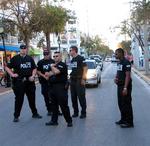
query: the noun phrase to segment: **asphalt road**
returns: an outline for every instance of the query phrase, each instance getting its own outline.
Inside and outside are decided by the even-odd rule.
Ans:
[[[102,77],[102,83],[97,88],[93,87],[88,87],[86,91],[87,101],[87,119],[81,119],[77,118],[73,119],[73,127],[67,127],[67,126],[62,116],[59,117],[59,125],[55,127],[49,127],[45,126],[45,122],[49,121],[51,119],[46,114],[46,110],[43,98],[40,93],[40,85],[37,86],[37,108],[39,112],[43,117],[42,119],[32,119],[32,115],[28,105],[26,97],[21,114],[19,123],[13,123],[13,115],[14,97],[13,93],[7,94],[0,96],[0,146],[150,146],[150,94],[150,87],[135,75],[133,75],[133,99],[134,121],[135,127],[133,128],[123,129],[113,123],[120,118],[119,109],[118,111],[116,92],[116,87],[114,84],[113,79],[115,75],[116,66],[115,64],[107,63],[103,72]],[[69,103],[72,114],[72,109],[69,95]]]

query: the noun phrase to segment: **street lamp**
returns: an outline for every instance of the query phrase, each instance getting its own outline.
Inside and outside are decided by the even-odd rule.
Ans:
[[[2,39],[4,52],[5,63],[7,64],[8,63],[6,51],[5,45],[4,34],[5,36],[4,31],[4,30],[3,26],[0,26],[0,34]],[[5,73],[6,77],[6,87],[10,87],[11,83],[10,85],[10,77],[6,71],[6,75]],[[4,69],[5,71],[5,68]]]
[[[59,52],[60,50],[60,46],[61,40],[60,39],[60,35],[58,33],[58,40],[57,40],[59,47]]]

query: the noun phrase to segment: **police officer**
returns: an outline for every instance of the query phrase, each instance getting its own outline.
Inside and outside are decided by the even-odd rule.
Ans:
[[[84,58],[82,56],[78,55],[78,48],[75,46],[71,46],[70,49],[70,54],[72,57],[71,64],[72,72],[70,73],[71,89],[71,93],[72,103],[74,111],[74,115],[73,113],[72,117],[78,117],[79,110],[78,107],[78,98],[82,109],[81,108],[81,113],[80,118],[83,119],[81,118],[86,118],[86,106],[85,89],[85,83],[87,70],[87,66],[85,62],[84,64]]]
[[[51,64],[50,79],[50,81],[52,85],[52,112],[53,110],[52,114],[51,121],[46,123],[47,126],[52,125],[52,126],[57,125],[58,125],[58,105],[60,105],[61,110],[66,121],[68,127],[72,127],[72,119],[70,115],[70,112],[68,104],[68,87],[66,86],[67,80],[67,68],[66,64],[61,61],[61,53],[59,52],[55,52],[53,57],[55,61],[55,64]]]
[[[26,94],[28,99],[29,105],[31,109],[33,115],[31,116],[34,118],[38,118],[38,119],[42,118],[38,113],[36,108],[35,101],[35,92],[36,88],[34,78],[35,80],[36,70],[36,66],[34,61],[31,57],[27,55],[27,49],[26,45],[21,45],[20,48],[20,54],[17,55],[12,58],[5,68],[6,70],[12,78],[13,87],[12,88],[14,92],[15,96],[15,105],[14,118],[13,122],[18,122],[20,114],[24,99],[24,94]]]
[[[121,48],[120,48],[115,51],[116,58],[120,60],[119,61],[117,65],[117,72],[115,80],[114,80],[117,85],[118,103],[119,108],[121,113],[121,118],[120,120],[116,122],[116,124],[121,126],[122,128],[126,128],[133,127],[133,114],[131,101],[132,101],[131,93],[132,91],[132,87],[131,70],[131,64],[124,56],[124,50]]]
[[[44,58],[39,61],[38,60],[37,67],[37,72],[39,76],[39,81],[41,85],[41,92],[44,97],[46,108],[47,106],[47,111],[48,111],[47,115],[51,115],[52,110],[51,107],[52,109],[51,104],[51,98],[50,100],[51,96],[50,98],[51,94],[51,86],[49,82],[49,76],[47,76],[47,74],[51,69],[50,65],[55,62],[54,61],[54,60],[50,58],[50,52],[46,49],[45,48],[43,52]]]

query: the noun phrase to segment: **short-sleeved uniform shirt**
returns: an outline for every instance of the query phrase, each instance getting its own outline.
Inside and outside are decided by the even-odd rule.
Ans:
[[[83,69],[86,65],[85,60],[82,56],[78,55],[76,57],[72,58],[70,66],[72,68],[72,72],[70,73],[70,77],[73,78],[82,78],[83,73]]]
[[[58,63],[57,63],[55,67],[60,71],[60,73],[56,75],[51,76],[50,79],[50,83],[56,84],[54,83],[61,83],[59,84],[64,83],[64,85],[67,81],[67,74],[68,76],[67,69],[67,65],[65,63],[61,62],[60,62]]]
[[[23,57],[19,55],[21,54],[17,55],[10,59],[10,61],[7,66],[12,69],[13,69],[14,73],[16,73],[20,76],[18,77],[28,77],[32,75],[33,68],[34,70],[36,67],[35,63],[32,57],[28,55],[27,55]]]
[[[124,58],[124,59],[119,62],[118,61],[117,68],[117,77],[119,82],[123,84],[125,83],[126,73],[127,71],[131,72],[131,64],[128,60]],[[132,81],[131,79],[130,82]]]
[[[43,59],[39,61],[38,60],[37,66],[37,70],[44,74],[46,72],[52,71],[51,70],[51,64],[55,62],[54,61],[53,59]],[[39,77],[40,84],[41,83],[45,83],[48,81],[42,77]]]

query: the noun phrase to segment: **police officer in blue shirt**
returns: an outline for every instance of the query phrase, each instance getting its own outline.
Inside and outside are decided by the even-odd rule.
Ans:
[[[132,93],[132,87],[131,70],[131,64],[124,56],[124,50],[122,48],[118,48],[115,52],[116,58],[120,60],[119,61],[117,65],[117,72],[115,80],[114,80],[117,85],[118,104],[120,111],[121,115],[121,119],[120,120],[115,123],[123,128],[129,128],[134,126],[133,123],[133,118],[132,103],[131,91]]]
[[[34,78],[35,80],[36,70],[36,66],[34,60],[28,55],[27,54],[27,50],[28,52],[26,45],[24,45],[24,44],[20,46],[20,54],[17,55],[12,58],[5,68],[6,70],[12,78],[12,82],[13,86],[12,88],[14,92],[15,96],[15,105],[14,118],[13,122],[18,122],[24,99],[24,95],[25,93],[28,99],[29,105],[31,109],[33,115],[32,116],[33,118],[37,118],[38,119],[42,118],[38,113],[36,108],[35,101],[35,92],[36,88]]]

